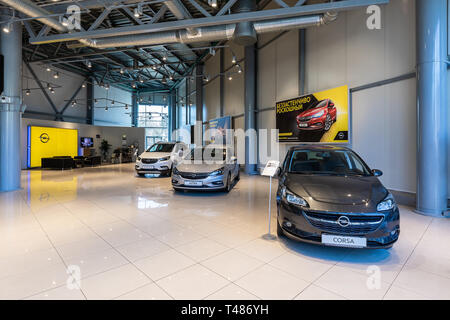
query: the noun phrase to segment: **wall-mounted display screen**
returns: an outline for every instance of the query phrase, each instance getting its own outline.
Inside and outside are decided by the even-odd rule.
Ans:
[[[83,148],[90,148],[94,147],[94,139],[91,137],[81,137],[80,140],[80,146]]]
[[[78,155],[78,130],[74,129],[69,129],[46,127],[28,126],[28,135],[27,154],[28,158],[27,164],[29,168],[40,167],[42,158],[47,158],[57,156],[69,156],[73,157]]]
[[[336,88],[306,95],[300,97],[279,102],[276,103],[276,127],[279,131],[279,142],[309,142],[332,143],[349,143],[349,102],[348,85]]]

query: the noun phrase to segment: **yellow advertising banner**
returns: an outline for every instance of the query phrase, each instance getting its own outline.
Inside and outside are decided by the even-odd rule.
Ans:
[[[41,167],[41,158],[47,158],[57,156],[69,156],[73,157],[78,155],[78,130],[74,129],[68,129],[47,127],[29,126],[28,129],[28,168]]]
[[[348,143],[349,139],[349,94],[348,85],[343,86],[279,102],[276,103],[276,126],[279,131],[279,142],[306,142],[329,143]]]

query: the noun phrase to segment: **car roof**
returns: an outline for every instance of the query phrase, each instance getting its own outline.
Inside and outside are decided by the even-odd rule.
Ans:
[[[347,147],[343,146],[331,145],[327,145],[309,144],[305,144],[301,145],[295,146],[290,147],[289,151],[293,151],[306,149],[310,150],[319,151],[329,151],[334,150],[332,151],[341,150],[351,151],[351,149]]]

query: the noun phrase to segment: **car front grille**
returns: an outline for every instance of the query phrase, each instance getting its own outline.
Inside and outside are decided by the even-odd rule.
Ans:
[[[199,179],[203,179],[207,178],[209,174],[207,173],[197,173],[181,172],[180,174],[182,178],[187,179],[194,179],[192,180]]]
[[[321,212],[303,211],[303,215],[311,225],[325,232],[336,234],[361,235],[373,232],[380,226],[384,219],[384,215],[364,214],[352,214],[330,213]],[[349,222],[347,226],[342,226],[338,223],[339,217],[347,217]]]
[[[302,122],[306,122],[312,119],[312,117],[310,116],[306,117],[303,117],[299,118],[299,121]]]
[[[157,159],[142,159],[142,161],[141,159],[142,163],[147,164],[153,164],[157,162],[159,160]]]

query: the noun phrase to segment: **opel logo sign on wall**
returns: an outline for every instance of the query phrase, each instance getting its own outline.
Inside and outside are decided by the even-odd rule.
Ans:
[[[41,139],[39,140],[43,143],[47,143],[50,139],[49,135],[46,133],[42,133],[39,138]]]
[[[340,216],[337,221],[338,224],[342,227],[346,227],[350,225],[350,221],[348,217],[346,216]]]

